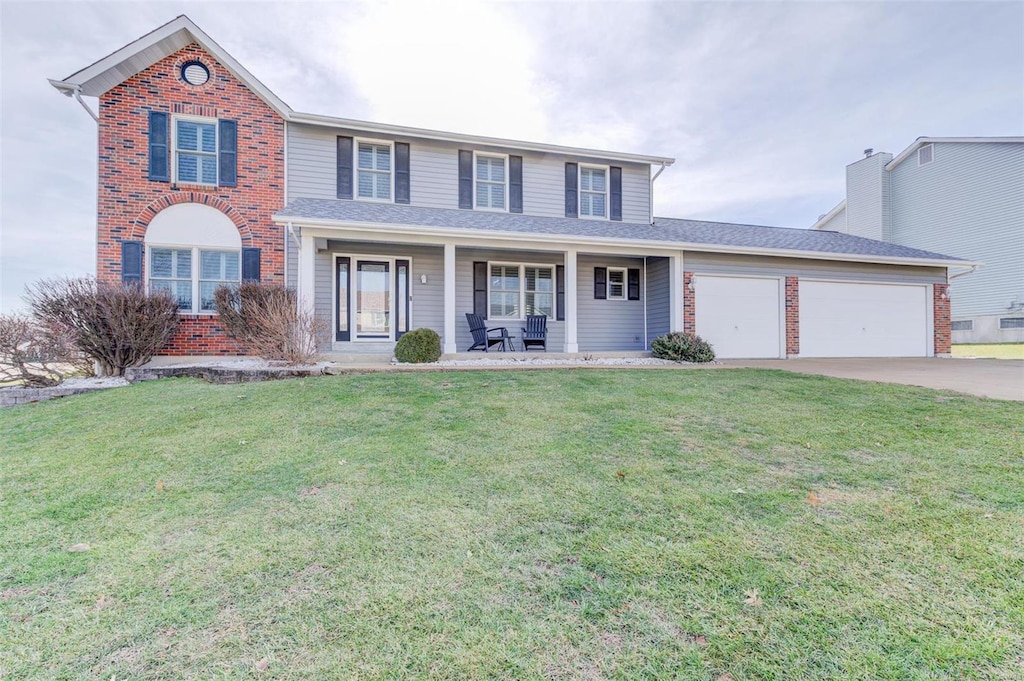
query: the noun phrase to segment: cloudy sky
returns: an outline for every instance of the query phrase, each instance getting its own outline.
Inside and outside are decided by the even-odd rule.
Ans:
[[[656,184],[656,214],[804,228],[843,197],[846,166],[867,147],[897,153],[919,136],[1024,135],[1024,2],[639,2],[403,3],[83,2],[69,3],[0,1],[0,55],[2,67],[0,243],[3,312],[18,308],[25,284],[43,277],[93,272],[95,254],[96,128],[89,115],[49,86],[46,78],[63,78],[184,12],[295,110],[493,136],[674,156],[678,162]]]

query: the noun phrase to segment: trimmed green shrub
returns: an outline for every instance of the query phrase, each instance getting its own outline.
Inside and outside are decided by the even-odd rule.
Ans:
[[[656,338],[652,343],[652,352],[655,357],[673,361],[699,363],[709,362],[715,360],[715,354],[712,345],[694,333],[687,333],[673,332]]]
[[[426,328],[419,328],[403,334],[396,344],[394,353],[397,360],[402,363],[429,363],[436,362],[441,356],[441,343],[440,336],[433,330]]]

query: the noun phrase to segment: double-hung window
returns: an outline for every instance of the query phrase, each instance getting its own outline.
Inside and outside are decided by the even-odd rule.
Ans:
[[[607,300],[626,300],[627,296],[626,283],[627,273],[625,268],[607,268]]]
[[[580,217],[603,218],[608,217],[608,168],[581,165],[579,171],[579,213]]]
[[[501,156],[490,156],[477,154],[475,160],[475,186],[476,208],[480,209],[501,210],[506,210],[506,184],[507,180],[506,163],[506,158]]]
[[[216,289],[223,285],[234,286],[240,282],[240,252],[233,250],[211,250],[198,248],[153,246],[149,248],[150,257],[149,268],[149,287],[151,291],[167,290],[178,299],[179,311],[187,313],[215,312],[214,296]]]
[[[182,183],[216,186],[218,182],[218,160],[217,121],[206,119],[178,118],[175,121],[175,181]]]
[[[356,165],[357,175],[358,198],[387,201],[392,200],[392,147],[391,143],[358,141],[357,146],[357,161]]]
[[[490,264],[489,269],[489,318],[524,319],[526,315],[541,315],[554,316],[554,267],[541,265],[507,264]]]

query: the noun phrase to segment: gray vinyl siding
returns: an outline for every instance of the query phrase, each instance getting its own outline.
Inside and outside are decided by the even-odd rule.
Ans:
[[[931,284],[945,282],[945,269],[940,267],[927,267],[843,262],[835,261],[709,253],[687,251],[683,254],[685,271],[701,274],[724,274],[766,276],[794,276],[803,278],[878,282]]]
[[[661,257],[650,257],[647,261],[647,283],[646,290],[648,298],[647,307],[647,346],[648,350],[652,340],[669,332],[671,324],[670,295],[670,272],[669,259]]]
[[[412,294],[411,307],[411,328],[430,328],[442,336],[443,332],[443,248],[437,247],[329,240],[325,251],[316,253],[315,295],[315,307],[317,315],[328,326],[328,332],[323,339],[328,343],[324,349],[329,349],[334,333],[333,311],[334,307],[334,254],[350,256],[371,255],[411,259],[410,289]],[[427,274],[427,284],[420,283],[420,277]]]
[[[953,320],[981,315],[1006,313],[1012,300],[1024,301],[1024,144],[1006,143],[937,143],[933,145],[933,162],[919,167],[916,152],[891,170],[892,200],[892,240],[897,243],[985,263],[976,272],[951,280],[951,303]]]
[[[580,351],[643,351],[646,347],[644,340],[644,303],[643,258],[579,255],[578,259],[577,280],[578,305],[577,338]],[[601,300],[594,297],[594,267],[614,267],[635,268],[641,271],[640,300]]]
[[[450,143],[404,138],[394,138],[410,144],[410,205],[432,208],[458,209],[458,150],[462,148],[484,153],[510,154],[523,156],[523,214],[540,216],[561,217],[565,216],[564,183],[565,161],[610,165],[593,158],[571,158],[561,155],[519,151],[511,148],[474,148]],[[338,135],[349,135],[359,139],[360,132],[300,124],[288,124],[287,129],[287,171],[288,201],[298,198],[336,199],[337,195],[336,184],[336,139]],[[623,221],[637,223],[650,222],[650,166],[643,164],[614,163],[623,168]]]
[[[884,167],[892,158],[891,154],[879,153],[847,166],[847,182],[846,231],[853,235],[880,240],[884,238],[888,231],[889,181]]]
[[[285,267],[286,273],[285,283],[286,287],[297,290],[298,286],[298,266],[299,250],[290,235],[288,235],[286,229],[285,246]]]
[[[559,253],[482,249],[456,248],[456,343],[458,352],[466,352],[473,343],[465,314],[473,312],[473,263],[479,261],[546,265],[563,265],[563,256]],[[564,352],[564,322],[549,318],[548,323],[547,352]],[[519,320],[495,319],[486,319],[487,328],[505,327],[510,335],[515,336],[517,349],[521,349],[521,332],[524,322]],[[440,314],[443,321],[443,306]]]

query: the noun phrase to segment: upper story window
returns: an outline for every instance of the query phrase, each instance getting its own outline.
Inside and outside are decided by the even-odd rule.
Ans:
[[[217,121],[213,119],[187,118],[176,118],[174,128],[174,144],[175,182],[216,186],[218,182],[218,156]]]
[[[597,218],[608,218],[608,213],[608,167],[586,166],[581,164],[579,172],[579,213],[580,217]]]
[[[475,186],[476,208],[506,211],[506,199],[507,193],[506,186],[507,180],[506,157],[477,154],[475,158]]]
[[[919,166],[933,162],[933,144],[929,143],[921,146],[918,150],[918,160]]]
[[[391,201],[393,176],[392,169],[392,143],[386,142],[358,141],[356,154],[357,190],[357,198],[376,200]]]

